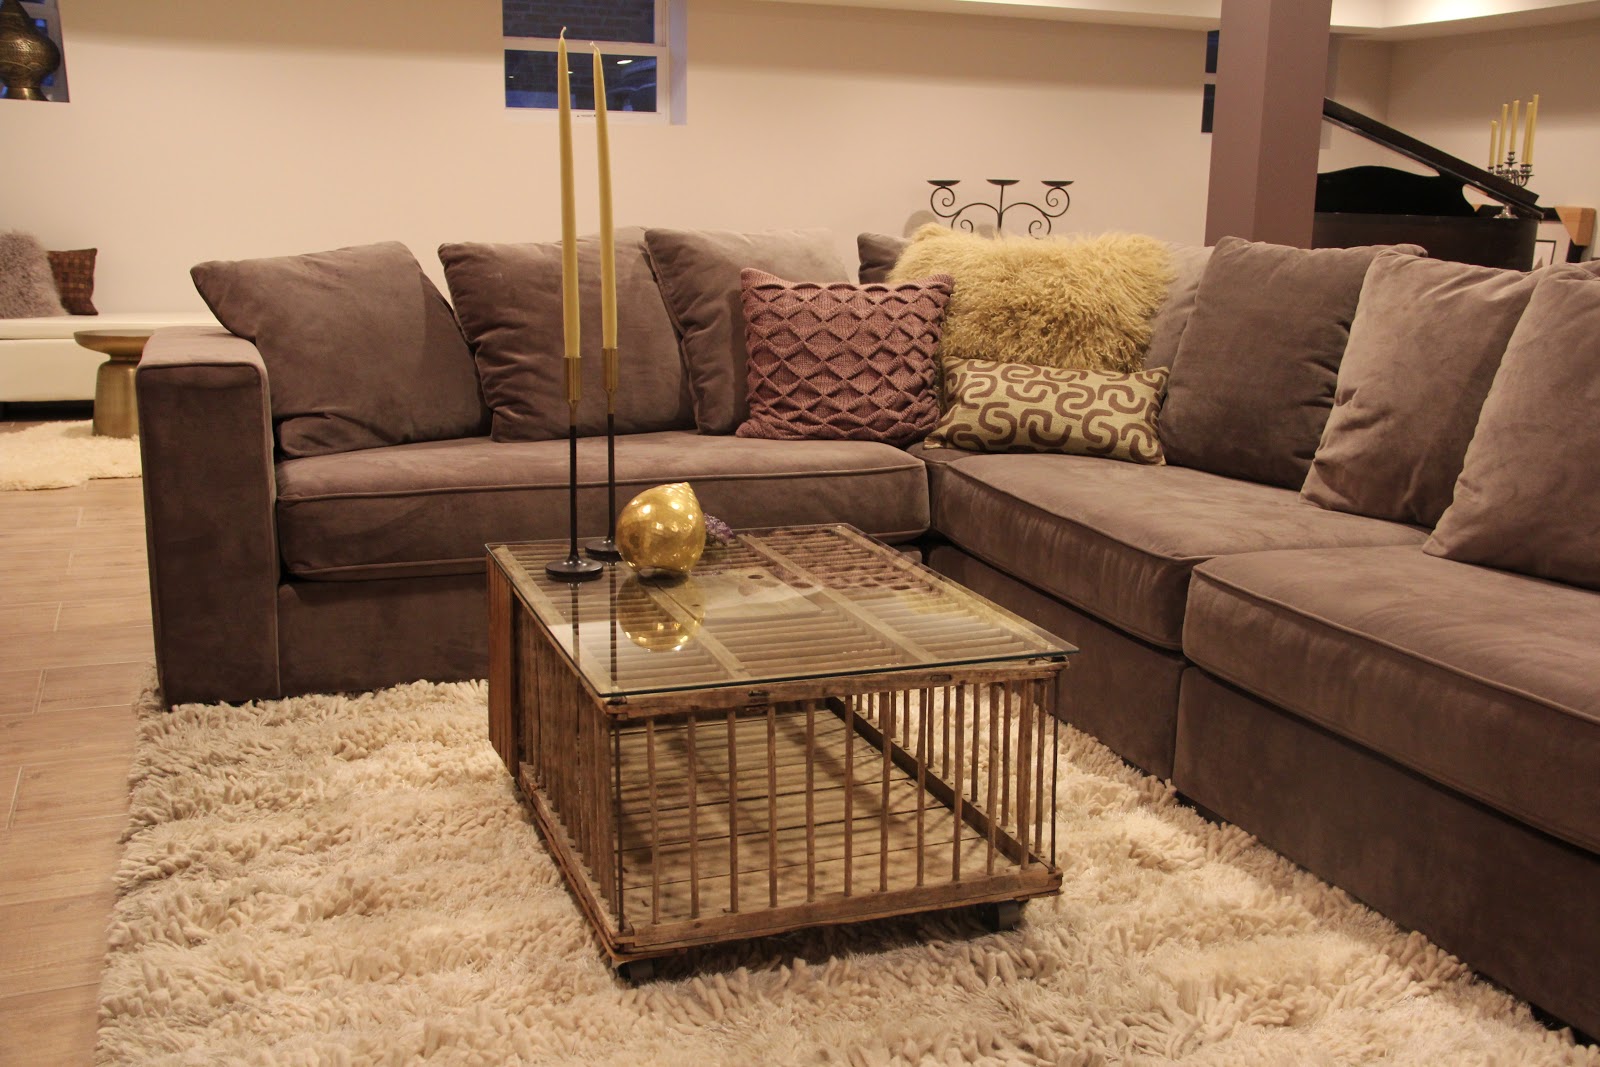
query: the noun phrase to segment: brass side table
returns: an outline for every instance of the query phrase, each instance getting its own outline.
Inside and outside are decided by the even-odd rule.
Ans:
[[[94,401],[93,430],[94,435],[128,438],[139,434],[135,389],[135,374],[145,346],[154,330],[86,330],[74,332],[76,344],[109,356],[108,360],[98,368]]]

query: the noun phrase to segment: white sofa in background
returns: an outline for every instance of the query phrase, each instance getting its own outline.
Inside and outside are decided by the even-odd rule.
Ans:
[[[107,357],[75,344],[73,333],[84,330],[154,329],[184,325],[216,325],[216,319],[206,311],[195,312],[103,313],[98,315],[0,319],[0,403],[93,400],[97,370]]]

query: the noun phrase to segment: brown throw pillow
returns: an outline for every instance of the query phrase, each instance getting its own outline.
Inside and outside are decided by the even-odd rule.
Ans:
[[[1600,589],[1600,493],[1595,492],[1594,457],[1600,454],[1600,375],[1596,374],[1596,338],[1600,336],[1600,280],[1582,270],[1565,268],[1543,273],[1510,340],[1479,417],[1451,503],[1423,550],[1430,554]]]
[[[256,344],[268,371],[270,400],[281,452],[294,458],[401,443],[481,435],[488,427],[471,354],[448,305],[404,244],[390,242],[298,256],[199,264],[190,271],[200,295],[227,330]]]
[[[1336,377],[1367,269],[1382,247],[1306,250],[1225,237],[1218,242],[1199,282],[1194,311],[1184,329],[1173,365],[1160,427],[1167,462],[1249,481],[1298,489],[1305,479],[1331,407]],[[1398,250],[1425,254],[1414,244]]]
[[[900,255],[911,243],[909,239],[873,233],[858,234],[857,243],[859,266],[858,277],[862,284],[886,282]]]
[[[62,251],[48,251],[47,256],[55,287],[62,304],[67,313],[75,315],[97,315],[98,311],[93,304],[94,277],[97,249],[86,249]]]
[[[735,431],[740,438],[866,440],[905,446],[925,436],[938,421],[937,358],[943,316],[953,281],[946,275],[896,285],[792,283],[760,270],[741,271],[742,299],[746,328],[749,418]]]
[[[1122,371],[1139,369],[1150,339],[1152,318],[1164,299],[1173,272],[1167,245],[1151,237],[1117,234],[1088,237],[1038,239],[1014,237],[988,238],[929,224],[919,230],[888,276],[894,282],[941,273],[952,275],[956,284],[945,322],[944,357],[1033,363],[1046,366]]]
[[[56,291],[46,251],[36,238],[26,233],[13,231],[0,233],[0,318],[24,318],[59,316],[67,314]]]
[[[946,414],[926,440],[925,447],[949,447],[980,452],[1051,452],[1104,457],[1148,464],[1163,464],[1164,460],[1157,429],[1167,371],[1113,372],[1045,368],[1027,364],[974,360],[954,360],[945,362]]]
[[[1308,501],[1330,509],[1432,527],[1449,504],[1480,411],[1506,347],[1538,280],[1525,273],[1416,257],[1391,251],[1378,255],[1367,272],[1345,354],[1338,371],[1334,405],[1301,493]]]
[[[827,230],[793,230],[750,233],[649,229],[644,234],[654,273],[677,331],[690,386],[696,420],[701,434],[732,434],[749,414],[746,395],[747,361],[741,301],[740,271],[747,266],[789,279],[827,283],[849,280],[849,273],[835,251]]]
[[[493,413],[492,437],[498,441],[534,441],[566,436],[570,415],[565,395],[560,242],[533,244],[445,244],[438,250],[456,313],[473,351],[484,396]],[[673,327],[651,273],[640,227],[622,227],[616,231],[619,379],[616,401],[618,433],[638,433],[694,426],[687,385]],[[581,436],[605,433],[606,420],[600,311],[598,235],[589,235],[578,240],[581,319],[582,382],[578,425]]]

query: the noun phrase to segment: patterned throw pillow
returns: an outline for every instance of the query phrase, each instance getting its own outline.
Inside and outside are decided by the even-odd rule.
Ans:
[[[1105,457],[1149,464],[1165,463],[1156,429],[1168,372],[1164,369],[1133,372],[1065,370],[983,360],[955,360],[944,364],[948,412],[924,443],[928,447],[950,447],[979,452],[1052,452]]]
[[[92,301],[97,248],[46,252],[57,292],[64,307],[70,315],[94,315],[99,314]]]
[[[740,273],[746,331],[749,418],[738,427],[736,435],[747,438],[865,440],[904,446],[921,438],[938,422],[937,359],[943,316],[954,283],[947,274],[895,285],[794,283],[748,267]]]

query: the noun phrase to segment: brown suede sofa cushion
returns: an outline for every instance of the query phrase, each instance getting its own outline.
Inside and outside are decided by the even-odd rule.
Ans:
[[[268,370],[270,399],[279,450],[287,456],[304,457],[411,442],[481,435],[489,425],[471,355],[450,308],[404,244],[389,242],[297,256],[197,264],[190,272],[198,291],[224,327],[256,345]]]
[[[911,243],[909,238],[873,233],[860,233],[857,239],[858,258],[859,262],[858,277],[862,285],[886,282],[900,256]]]
[[[731,434],[747,417],[747,355],[739,276],[744,268],[754,268],[792,281],[825,283],[850,281],[849,273],[835,251],[827,230],[781,230],[756,233],[647,229],[645,239],[654,273],[677,331],[690,386],[697,426],[703,434]]]
[[[457,317],[473,350],[486,401],[493,412],[492,436],[496,441],[544,440],[567,435],[570,415],[565,393],[560,242],[516,244],[455,243],[438,248]],[[694,418],[673,325],[653,278],[640,227],[620,227],[615,236],[618,301],[619,384],[616,400],[617,432],[626,434],[691,427]],[[582,385],[578,414],[580,435],[605,433],[606,421],[600,312],[598,236],[588,235],[578,240],[581,317]]]
[[[1425,551],[1451,559],[1479,563],[1600,589],[1600,493],[1597,489],[1596,457],[1600,455],[1600,280],[1581,270],[1569,269],[1543,274],[1511,339],[1482,409],[1455,491],[1455,499],[1439,523]]]
[[[302,578],[347,580],[481,572],[485,542],[566,538],[568,450],[566,441],[496,442],[481,437],[286,461],[277,465],[277,530],[283,562],[291,575]],[[852,441],[770,441],[666,431],[618,438],[616,451],[618,505],[642,490],[664,482],[689,480],[706,511],[737,527],[844,522],[892,542],[916,538],[929,526],[928,483],[923,463],[889,444]],[[600,534],[606,523],[605,439],[580,440],[580,533]]]
[[[1593,652],[1600,644],[1600,594],[1432,557],[1412,547],[1254,553],[1214,559],[1196,569],[1190,590],[1183,651],[1212,674],[1522,821],[1591,851],[1600,851],[1600,669]]]
[[[1299,489],[1310,466],[1332,404],[1336,377],[1368,266],[1382,249],[1378,247],[1308,250],[1228,238],[1218,241],[1199,281],[1194,308],[1177,347],[1161,423],[1161,437],[1169,463],[1261,483]],[[1404,251],[1423,254],[1417,246],[1395,246]]]
[[[1304,502],[1294,491],[1216,476],[1189,468],[1137,465],[1090,457],[1059,455],[970,455],[952,462],[930,464],[934,527],[961,548],[1008,573],[1156,646],[1180,648],[1190,570],[1210,557],[1283,548],[1358,545],[1421,545],[1427,533],[1412,527],[1324,510]]]
[[[1524,273],[1424,258],[1388,251],[1379,255],[1369,268],[1338,376],[1333,409],[1301,492],[1319,506],[1433,527],[1447,508],[1484,401],[1508,343],[1535,287],[1536,277]]]

